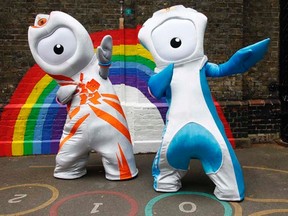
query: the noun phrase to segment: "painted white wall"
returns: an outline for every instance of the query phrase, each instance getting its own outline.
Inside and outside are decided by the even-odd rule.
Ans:
[[[122,84],[120,85],[114,85],[115,90],[120,100],[125,113],[134,146],[134,153],[141,153],[156,152],[160,146],[164,124],[160,113],[156,106],[148,100],[142,92],[136,88]]]

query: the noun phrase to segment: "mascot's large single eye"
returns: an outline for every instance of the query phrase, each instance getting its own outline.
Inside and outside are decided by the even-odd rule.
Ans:
[[[180,47],[182,43],[180,38],[176,37],[174,38],[170,41],[170,45],[174,48],[179,48]]]
[[[45,18],[40,18],[42,19],[38,20],[37,24],[40,26],[42,26],[46,24],[47,23],[47,19]]]
[[[155,50],[160,58],[167,61],[172,62],[178,61],[192,56],[195,50],[197,42],[197,34],[196,29],[194,24],[191,20],[176,18],[172,18],[162,23],[152,31],[152,40]]]
[[[60,44],[58,44],[54,46],[54,52],[58,55],[62,54],[64,51],[64,47]]]
[[[43,39],[38,43],[37,50],[42,60],[49,64],[53,65],[57,65],[61,64],[69,59],[75,54],[77,46],[77,41],[75,37],[73,32],[70,29],[66,28],[60,28],[53,32],[54,33]]]

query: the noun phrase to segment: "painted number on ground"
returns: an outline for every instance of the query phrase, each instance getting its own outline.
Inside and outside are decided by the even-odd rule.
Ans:
[[[100,212],[99,209],[98,211],[99,206],[103,205],[103,203],[94,203],[94,206],[91,212],[89,213],[94,214]]]
[[[180,211],[186,213],[191,213],[195,212],[197,208],[195,204],[191,202],[182,202],[181,204],[180,202],[179,209]]]
[[[9,200],[8,199],[8,203],[9,203],[13,204],[21,202],[23,198],[27,197],[27,194],[16,194],[13,196],[15,197]]]

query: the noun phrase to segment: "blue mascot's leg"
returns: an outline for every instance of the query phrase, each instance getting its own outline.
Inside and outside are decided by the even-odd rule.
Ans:
[[[222,152],[220,146],[217,142],[212,134],[206,129],[202,126],[198,124],[194,123],[188,123],[183,127],[179,130],[172,140],[167,152],[167,156],[169,164],[175,168],[183,170],[187,170],[191,159],[197,159],[201,160],[204,170],[206,174],[211,173],[215,173],[220,167],[222,163]]]
[[[156,191],[167,192],[173,192],[178,191],[181,187],[181,178],[186,174],[187,170],[179,170],[174,168],[168,164],[166,154],[167,154],[167,150],[169,143],[170,142],[164,139],[157,153],[152,166],[152,174],[154,178],[154,184],[153,186]]]
[[[154,160],[152,170],[152,174],[154,178],[154,184],[153,186],[156,191],[163,192],[174,192],[178,191],[181,187],[181,178],[186,174],[187,170],[180,170],[176,169],[171,166],[166,162],[167,160],[165,152],[167,151],[167,148],[163,148],[163,144],[162,142],[162,147],[158,152]]]
[[[186,173],[188,169],[191,158],[196,158],[201,160],[206,173],[216,172],[222,164],[222,156],[221,149],[211,133],[199,124],[190,123],[182,127],[170,141],[166,133],[164,136],[163,142],[154,160],[153,166],[154,188],[157,191],[171,192],[179,190],[181,187],[181,179]]]
[[[227,138],[225,136],[226,145],[222,145],[223,159],[223,163],[220,169],[215,173],[207,174],[216,186],[214,193],[217,198],[221,200],[228,201],[240,201],[244,199],[245,193],[245,189],[244,180],[243,176],[242,169],[234,151],[231,146]]]
[[[244,196],[244,188],[241,168],[235,155],[234,151],[230,152],[227,148],[226,143],[220,144],[215,138],[207,129],[200,125],[195,123],[188,123],[177,132],[177,133],[173,138],[167,150],[167,160],[170,166],[175,170],[174,173],[186,171],[188,170],[190,159],[198,159],[202,162],[203,168],[205,172],[215,184],[216,188],[214,192],[217,198],[223,200],[241,200]],[[173,179],[175,184],[179,185],[178,181],[184,175],[176,174]],[[239,171],[242,178],[239,182]]]

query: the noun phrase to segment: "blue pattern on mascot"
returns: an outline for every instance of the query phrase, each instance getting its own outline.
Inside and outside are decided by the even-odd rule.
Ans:
[[[165,192],[173,192],[181,189],[181,178],[186,174],[191,159],[199,159],[202,163],[205,172],[216,186],[214,193],[219,200],[240,201],[244,199],[245,187],[241,167],[225,133],[224,128],[217,114],[206,77],[220,77],[245,72],[263,58],[267,51],[270,40],[269,38],[239,50],[226,62],[219,65],[208,62],[207,58],[204,54],[203,43],[205,30],[207,22],[207,17],[193,9],[179,5],[155,12],[152,17],[145,22],[138,35],[140,41],[151,53],[156,64],[155,75],[151,77],[148,84],[151,95],[157,98],[166,97],[169,107],[166,125],[164,130],[162,143],[153,162],[154,190]]]

